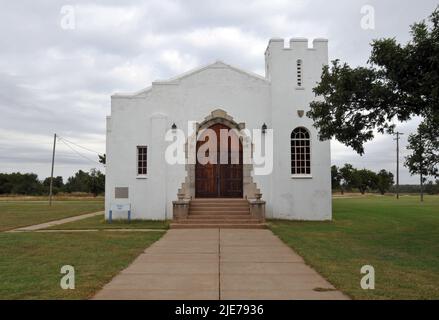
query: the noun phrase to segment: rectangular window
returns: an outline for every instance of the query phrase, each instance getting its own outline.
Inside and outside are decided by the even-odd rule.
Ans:
[[[147,173],[147,146],[137,146],[137,174],[140,175],[146,175]]]
[[[302,85],[302,60],[298,59],[300,60],[297,60],[296,65],[297,84],[298,87],[301,87]]]

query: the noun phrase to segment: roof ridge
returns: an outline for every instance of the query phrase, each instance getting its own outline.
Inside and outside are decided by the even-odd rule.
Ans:
[[[215,60],[215,61],[205,65],[192,69],[173,77],[169,78],[165,80],[158,80],[152,81],[152,85],[138,91],[131,93],[115,93],[111,96],[118,97],[122,97],[137,96],[147,92],[151,90],[154,84],[165,83],[170,83],[178,81],[200,72],[201,72],[216,65],[222,65],[227,68],[229,68],[235,71],[257,79],[262,81],[269,82],[269,80],[262,76],[256,73],[250,71],[244,70],[240,68],[226,63],[221,60]]]

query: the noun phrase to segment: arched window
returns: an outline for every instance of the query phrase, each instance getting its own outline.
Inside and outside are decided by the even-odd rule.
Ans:
[[[311,174],[311,156],[310,139],[310,135],[308,130],[302,127],[298,127],[292,131],[291,136],[291,175],[307,175]]]
[[[300,87],[302,86],[302,60],[298,59],[296,65],[297,81],[297,86]]]

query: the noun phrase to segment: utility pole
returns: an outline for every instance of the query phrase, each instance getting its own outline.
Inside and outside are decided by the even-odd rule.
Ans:
[[[400,132],[396,132],[396,138],[393,140],[396,140],[396,196],[398,200],[399,198],[399,145],[400,135],[402,135],[404,134]]]
[[[422,136],[420,132],[419,136],[420,142],[420,147],[421,151],[419,156],[420,156],[419,168],[420,170],[420,200],[422,203],[424,199],[423,184],[423,152],[424,150],[422,142]]]
[[[54,134],[53,149],[52,158],[51,175],[50,181],[49,196],[49,206],[53,205],[52,204],[52,199],[53,181],[54,164],[55,158],[56,138],[56,133]]]

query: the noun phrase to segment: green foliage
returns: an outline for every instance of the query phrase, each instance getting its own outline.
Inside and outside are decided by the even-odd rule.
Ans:
[[[438,169],[439,163],[439,114],[435,122],[431,119],[426,119],[418,128],[416,133],[412,134],[408,137],[408,149],[412,150],[412,154],[406,157],[405,165],[408,167],[411,174],[423,174],[424,177],[428,176],[439,177],[439,173]],[[433,122],[429,125],[425,123]]]
[[[342,178],[340,171],[339,173],[339,169],[336,165],[332,165],[331,168],[331,181],[332,189],[336,189],[340,188],[340,186]]]
[[[367,191],[379,190],[382,195],[391,188],[394,182],[392,173],[385,170],[384,169],[377,173],[367,169],[362,169],[360,170],[355,168],[350,164],[346,164],[341,169],[334,165],[331,168],[332,189],[338,189],[339,187],[343,195],[344,190],[351,190],[356,187],[363,195]]]
[[[393,174],[389,171],[382,169],[377,175],[377,187],[381,194],[384,195],[386,191],[388,191],[394,183]]]
[[[58,176],[53,178],[53,194],[56,194],[62,191],[63,191],[64,185],[63,178],[62,176]],[[43,182],[44,190],[45,188],[45,193],[47,193],[50,187],[50,177],[47,177]]]
[[[372,189],[372,190],[377,188],[377,174],[372,171],[367,169],[363,169],[359,170],[355,169],[353,174],[354,178],[354,184],[359,190],[363,195],[367,190]]]
[[[313,101],[310,105],[311,110],[306,114],[314,120],[314,124],[319,130],[319,134],[322,139],[329,139],[334,137],[339,141],[351,147],[359,153],[363,155],[364,151],[363,144],[373,138],[373,129],[377,127],[380,132],[390,131],[394,128],[386,122],[389,107],[385,107],[385,103],[391,103],[385,89],[382,88],[378,80],[378,76],[373,70],[362,67],[353,69],[346,64],[340,64],[338,60],[332,61],[332,67],[324,66],[321,81],[314,90],[315,94],[323,97],[325,101]]]
[[[58,176],[53,178],[53,187],[54,187],[61,189],[64,185],[63,178],[62,176]],[[50,185],[50,177],[48,177],[43,181],[43,185],[46,187],[49,187]]]
[[[412,185],[402,184],[404,185],[399,185],[399,192],[403,194],[408,194],[413,193],[418,194],[421,192],[421,188],[419,184],[417,185]],[[439,194],[439,180],[435,180],[437,182],[429,181],[424,185],[424,192],[428,194]],[[394,185],[388,190],[391,192],[396,192],[396,186]]]
[[[89,175],[88,173],[81,170],[77,171],[74,176],[68,178],[66,183],[65,186],[65,191],[70,193],[71,192],[88,192],[89,190]]]
[[[91,169],[89,173],[80,170],[73,176],[68,179],[66,185],[65,183],[65,188],[66,192],[85,192],[94,194],[95,196],[105,191],[105,175],[100,172],[100,171],[95,169]]]
[[[104,192],[105,190],[105,175],[98,170],[94,169],[92,169],[89,174],[89,178],[88,185],[90,192],[91,193],[96,196]]]
[[[354,170],[355,170],[351,164],[345,164],[344,167],[340,168],[341,181],[341,186],[342,190],[347,190],[351,189],[355,187]]]
[[[64,184],[62,176],[53,177],[53,193],[64,192],[70,193],[73,192],[78,192],[91,193],[96,196],[105,192],[105,175],[98,170],[92,168],[89,173],[80,170],[73,176],[68,178],[67,182]],[[46,178],[42,181],[38,180],[37,174],[27,173],[23,174],[18,172],[16,173],[0,173],[0,194],[40,195],[47,194],[49,193],[50,177]]]
[[[105,165],[106,163],[106,154],[101,154],[103,155],[98,155],[99,161],[98,159],[99,163],[101,163]]]
[[[424,186],[424,191],[428,194],[432,195],[437,194],[439,194],[439,180],[434,181],[436,182],[430,181],[428,181]]]
[[[417,132],[423,136],[424,159],[430,164],[424,168],[428,174],[437,176],[437,170],[439,151],[439,7],[429,16],[429,23],[422,21],[411,26],[412,40],[403,46],[394,39],[379,39],[372,42],[372,50],[368,66],[353,68],[336,60],[329,66],[324,66],[320,83],[314,89],[315,94],[321,96],[324,100],[312,102],[307,115],[315,121],[314,125],[318,128],[321,139],[335,138],[346,145],[351,147],[360,154],[364,154],[364,143],[374,138],[374,129],[381,133],[392,133],[394,129],[393,120],[407,121],[416,116],[421,116],[422,122]],[[416,159],[409,158],[407,165],[412,172],[416,172]],[[414,154],[419,151],[416,145],[411,145]]]
[[[4,173],[0,173],[0,194],[10,194],[33,195],[39,195],[43,193],[43,187],[36,174],[30,173],[22,174],[17,172],[17,173],[6,174]]]

